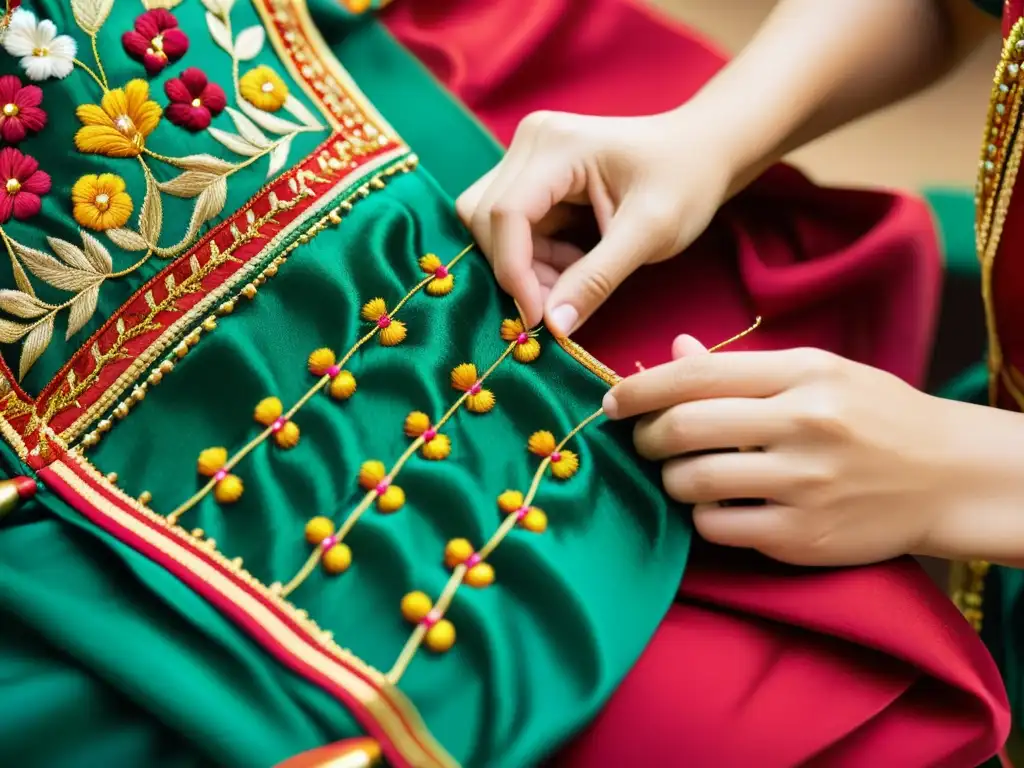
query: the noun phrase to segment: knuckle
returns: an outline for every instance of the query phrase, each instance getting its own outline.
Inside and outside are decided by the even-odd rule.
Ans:
[[[602,301],[608,298],[614,290],[614,285],[611,279],[605,273],[598,271],[592,271],[582,276],[580,285],[580,289],[584,296],[592,301]]]
[[[841,358],[830,352],[815,348],[799,348],[792,351],[794,360],[792,365],[807,378],[828,378],[835,374],[839,366]]]
[[[467,225],[471,224],[477,203],[475,197],[469,191],[459,196],[455,203],[456,212],[460,219]]]
[[[545,124],[551,120],[555,113],[545,110],[541,110],[530,113],[521,120],[513,138],[513,141],[521,135],[526,136],[531,135],[539,131]]]
[[[842,396],[832,388],[820,388],[807,393],[800,409],[799,422],[804,430],[827,436],[841,438],[847,437],[850,433],[850,422],[847,416],[847,407]]]

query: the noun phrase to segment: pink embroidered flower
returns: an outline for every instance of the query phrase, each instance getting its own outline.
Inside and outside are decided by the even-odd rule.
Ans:
[[[194,132],[205,130],[210,125],[212,117],[221,113],[226,105],[226,97],[222,88],[214,83],[209,83],[205,74],[197,68],[187,68],[179,77],[166,81],[164,90],[171,103],[165,110],[166,117],[174,124]]]
[[[0,76],[0,136],[6,143],[15,144],[23,140],[29,132],[37,132],[43,128],[47,121],[47,115],[40,106],[42,99],[42,90],[36,85],[23,85],[19,77],[12,75]]]
[[[51,179],[48,174],[38,169],[38,162],[33,158],[12,147],[0,148],[0,190],[0,223],[5,223],[13,217],[20,220],[25,220],[37,214],[41,208],[40,196],[49,192],[51,187]]]
[[[164,9],[154,9],[145,12],[136,19],[133,31],[126,32],[122,37],[122,44],[127,53],[136,60],[142,62],[149,76],[154,76],[164,69],[169,63],[179,60],[188,49],[189,39],[179,27],[177,20],[170,12]]]

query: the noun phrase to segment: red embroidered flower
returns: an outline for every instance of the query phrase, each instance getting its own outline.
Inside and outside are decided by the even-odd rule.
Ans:
[[[166,117],[174,124],[194,132],[206,129],[210,124],[212,117],[221,113],[226,105],[226,97],[222,88],[214,83],[209,83],[205,74],[197,68],[188,68],[179,77],[166,81],[164,90],[171,103],[165,110]]]
[[[0,148],[0,190],[0,223],[5,223],[13,217],[20,220],[28,219],[37,214],[42,206],[40,196],[49,192],[51,187],[51,179],[48,174],[38,169],[38,162],[33,158],[12,147]]]
[[[40,106],[42,99],[42,90],[34,85],[23,86],[19,77],[12,75],[0,76],[0,138],[11,144],[15,144],[23,140],[29,132],[37,132],[43,128],[47,121],[47,115]]]
[[[159,73],[170,63],[179,60],[188,49],[189,39],[179,27],[175,16],[165,9],[153,9],[142,14],[136,19],[133,31],[126,32],[122,37],[122,44],[128,54],[133,58],[143,63],[148,75],[153,76]]]

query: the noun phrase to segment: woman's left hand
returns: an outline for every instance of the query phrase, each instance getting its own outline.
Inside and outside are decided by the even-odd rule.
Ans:
[[[682,336],[674,342],[673,362],[630,376],[614,387],[605,399],[605,410],[611,419],[643,415],[635,429],[635,448],[646,458],[664,462],[662,482],[675,499],[695,504],[694,523],[703,537],[718,544],[755,549],[778,560],[805,565],[848,565],[878,561],[906,553],[968,557],[964,549],[1006,548],[1024,558],[1023,472],[1015,468],[1022,446],[1022,416],[938,399],[919,392],[890,374],[817,350],[708,353],[693,337]],[[738,499],[767,499],[764,506],[751,503],[723,506],[719,502]]]

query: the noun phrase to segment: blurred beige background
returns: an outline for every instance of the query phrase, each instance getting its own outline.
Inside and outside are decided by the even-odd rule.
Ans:
[[[931,91],[901,105],[851,126],[804,149],[790,158],[822,182],[832,183],[885,185],[919,189],[924,186],[972,187],[994,67],[999,55],[999,37],[994,36],[992,42],[976,55],[968,66]],[[743,45],[774,5],[774,0],[650,0],[656,5],[700,31],[729,51],[735,51]]]

